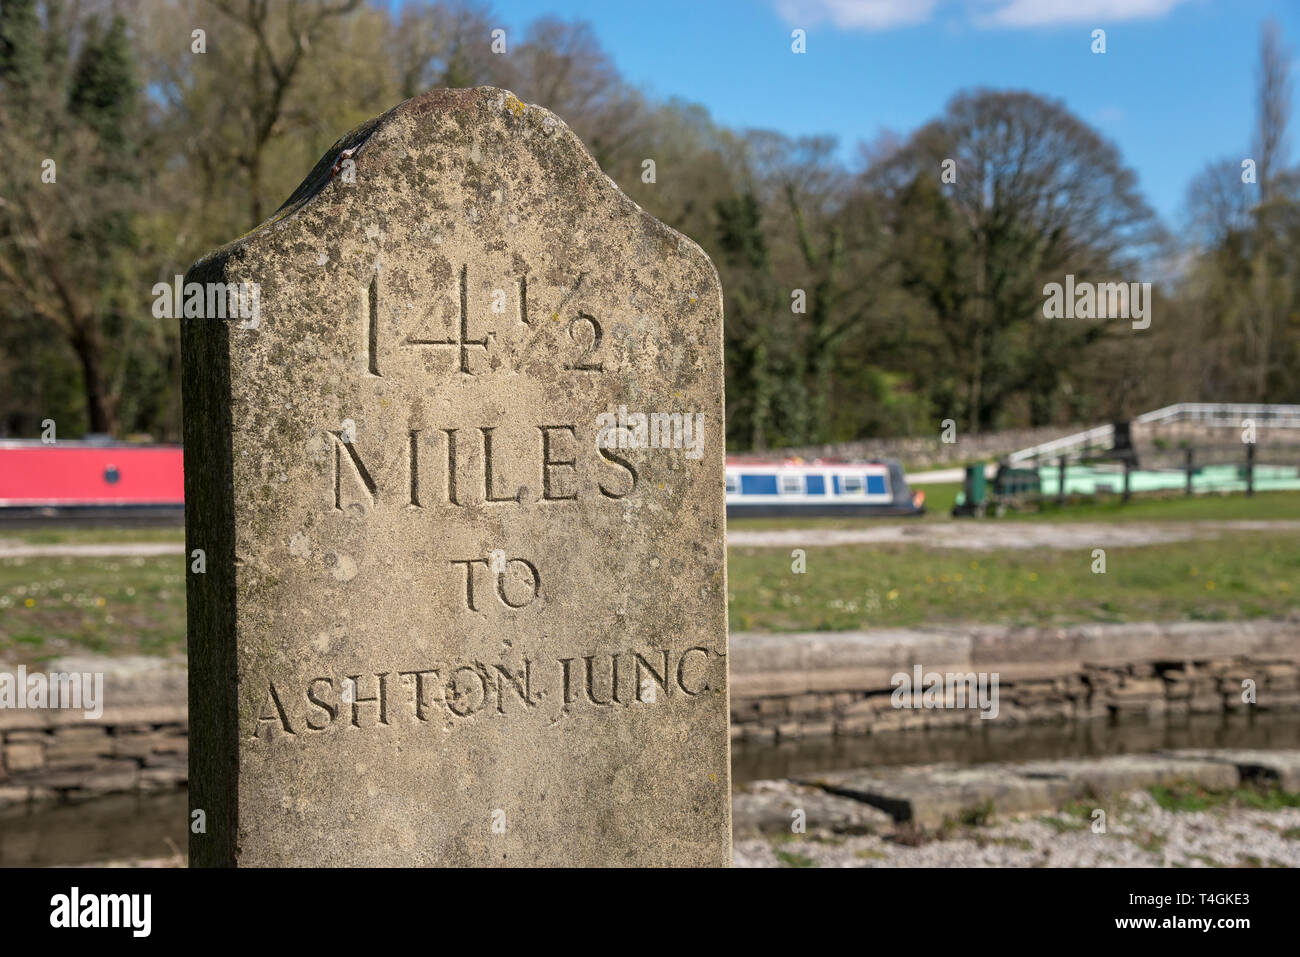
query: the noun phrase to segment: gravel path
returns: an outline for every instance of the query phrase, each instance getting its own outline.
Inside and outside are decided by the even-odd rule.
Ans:
[[[738,867],[818,866],[823,867],[1190,867],[1275,866],[1300,867],[1300,807],[1266,811],[1231,806],[1196,812],[1163,810],[1147,792],[1139,791],[1113,802],[1104,833],[1094,833],[1091,820],[1067,814],[1027,815],[983,826],[960,826],[940,837],[911,845],[907,834],[839,834],[823,831],[803,835],[737,836],[732,857]]]
[[[28,544],[13,540],[0,539],[0,558],[71,557],[151,557],[155,556],[184,555],[185,551],[184,543],[152,542],[139,542],[80,544]]]
[[[726,538],[730,546],[778,547],[783,548],[822,546],[897,543],[956,549],[1047,548],[1066,549],[1133,546],[1212,538],[1231,532],[1300,530],[1300,521],[1240,521],[1167,522],[1136,524],[1069,522],[997,522],[993,521],[892,523],[845,529],[731,530]],[[143,557],[185,554],[184,543],[155,542],[76,544],[29,544],[14,540],[0,539],[0,558],[59,557]]]
[[[728,532],[727,545],[788,548],[820,546],[898,543],[943,548],[983,550],[1010,548],[1044,548],[1067,549],[1135,546],[1214,538],[1224,533],[1258,531],[1300,531],[1300,521],[1217,521],[1128,524],[1100,522],[972,521],[967,522],[897,523],[846,529],[733,530]]]

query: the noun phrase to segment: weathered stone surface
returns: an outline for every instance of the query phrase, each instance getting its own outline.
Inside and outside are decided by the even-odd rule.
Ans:
[[[14,773],[29,771],[43,767],[45,763],[44,745],[36,742],[13,742],[5,745],[4,750],[4,765],[7,770]]]
[[[195,264],[186,281],[260,285],[258,316],[242,320],[186,319],[183,326],[187,548],[206,550],[206,573],[188,576],[192,806],[207,811],[208,833],[191,837],[193,863],[265,865],[726,865],[730,859],[722,396],[721,295],[716,273],[700,248],[638,209],[604,176],[561,120],[498,89],[436,91],[409,101],[340,140],[269,223]],[[625,409],[676,429],[676,448],[598,448],[599,416]]]
[[[1054,809],[1070,801],[1125,793],[1160,785],[1190,782],[1212,790],[1232,790],[1244,776],[1278,781],[1283,788],[1300,777],[1300,758],[1295,751],[1185,751],[973,766],[932,765],[837,772],[800,779],[801,783],[876,806],[900,821],[928,829],[986,814],[1007,815]]]
[[[1228,764],[1235,768],[1241,779],[1267,784],[1275,784],[1282,790],[1290,792],[1300,792],[1300,751],[1292,750],[1227,749],[1181,749],[1161,753],[1175,759],[1217,762]]]
[[[1059,781],[1022,777],[1002,766],[972,767],[940,766],[839,772],[806,779],[802,783],[819,786],[832,793],[868,803],[885,811],[898,820],[928,829],[940,827],[946,822],[958,822],[986,812],[1009,814],[1052,808],[1067,795]]]
[[[1112,794],[1181,782],[1191,782],[1212,790],[1230,790],[1239,784],[1238,773],[1230,764],[1187,757],[1173,757],[1155,754],[1113,755],[1100,758],[1028,762],[1014,766],[1014,771],[1022,776],[1066,782],[1069,796],[1079,798]]]

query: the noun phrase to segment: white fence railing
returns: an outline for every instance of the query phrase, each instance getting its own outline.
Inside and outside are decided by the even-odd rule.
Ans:
[[[1275,428],[1300,429],[1300,405],[1241,403],[1177,403],[1141,415],[1132,420],[1134,424],[1148,425],[1187,422],[1216,427],[1242,427],[1245,420],[1252,420],[1257,428]],[[1104,425],[1014,452],[1007,457],[1011,465],[1044,458],[1050,459],[1094,449],[1107,449],[1113,446],[1114,425]]]

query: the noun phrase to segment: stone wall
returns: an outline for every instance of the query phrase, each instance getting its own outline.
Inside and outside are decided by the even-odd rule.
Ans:
[[[169,790],[186,784],[188,740],[185,667],[182,663],[142,658],[66,658],[27,668],[31,671],[104,674],[104,711],[98,720],[87,719],[82,711],[56,710],[0,709],[0,809],[35,801],[78,800],[110,793]],[[0,664],[0,672],[15,673],[14,667]]]
[[[924,671],[999,674],[999,723],[1068,722],[1131,715],[1161,717],[1243,710],[1300,712],[1300,618],[1285,621],[1112,625],[1049,629],[973,626],[942,629],[801,633],[732,633],[730,667],[732,738],[754,740],[788,740],[817,735],[850,735],[981,724],[978,709],[893,709],[891,677],[921,664]],[[182,663],[140,659],[63,659],[44,666],[49,671],[104,671],[106,706],[100,722],[65,711],[0,710],[0,808],[36,801],[66,801],[116,792],[155,791],[179,787],[187,782],[186,672]],[[1241,702],[1243,679],[1256,681],[1256,704]]]
[[[731,669],[732,737],[739,740],[787,740],[816,735],[855,735],[896,730],[981,724],[980,711],[972,708],[897,709],[892,705],[893,675],[921,665],[925,673],[998,674],[998,723],[1062,722],[1126,716],[1167,717],[1254,708],[1260,711],[1300,711],[1300,620],[1274,622],[1091,626],[1069,629],[973,627],[959,629],[903,630],[860,633],[732,634]],[[1255,681],[1256,703],[1242,703],[1243,680]]]

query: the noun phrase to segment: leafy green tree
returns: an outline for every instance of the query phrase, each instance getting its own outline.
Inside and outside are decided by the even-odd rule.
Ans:
[[[1119,330],[1095,323],[1042,319],[1043,286],[1071,274],[1081,281],[1138,280],[1143,258],[1160,238],[1155,217],[1137,191],[1135,174],[1124,166],[1116,148],[1058,103],[1026,92],[976,91],[955,96],[941,117],[918,131],[901,149],[877,163],[868,180],[897,210],[890,239],[905,277],[924,297],[952,355],[946,394],[936,395],[937,405],[973,431],[994,427],[1015,396],[1026,398],[1030,423],[1045,424],[1053,419],[1066,370],[1094,342]],[[943,182],[945,167],[955,173],[955,182]]]

